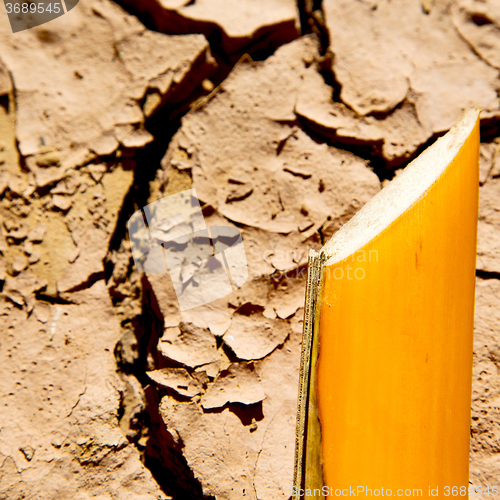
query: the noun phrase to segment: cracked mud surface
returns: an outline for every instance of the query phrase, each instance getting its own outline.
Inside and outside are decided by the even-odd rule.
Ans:
[[[324,0],[319,2],[280,0],[228,2],[220,0],[173,1],[81,0],[70,13],[46,24],[12,36],[5,12],[0,10],[0,351],[2,371],[0,382],[0,499],[288,499],[292,481],[296,402],[307,256],[308,249],[317,249],[397,172],[455,122],[464,107],[477,106],[483,108],[471,444],[470,482],[481,487],[498,485],[500,465],[500,175],[499,88],[500,12],[494,0],[370,1]],[[126,223],[134,212],[164,196],[195,188],[207,226],[228,225],[241,230],[250,275],[244,285],[226,296],[197,308],[181,312],[169,274],[140,273],[134,265]]]

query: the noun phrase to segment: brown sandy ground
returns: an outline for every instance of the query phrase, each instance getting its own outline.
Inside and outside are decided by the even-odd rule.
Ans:
[[[481,171],[470,482],[483,488],[500,485],[500,142],[499,121],[500,11],[495,0],[362,0],[268,0],[264,1],[182,0],[82,0],[71,12],[45,25],[12,35],[5,12],[0,9],[0,401],[0,499],[150,500],[157,499],[289,499],[292,476],[297,386],[307,249],[318,248],[414,156],[452,126],[466,106],[482,107]],[[139,272],[134,266],[126,226],[129,216],[148,203],[189,188],[196,189],[208,225],[233,225],[241,230],[250,275],[244,286],[223,298],[191,311],[180,312],[169,275]]]

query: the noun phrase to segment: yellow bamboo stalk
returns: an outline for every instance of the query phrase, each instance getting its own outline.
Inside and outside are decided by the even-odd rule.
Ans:
[[[316,297],[313,304],[305,303],[309,321],[304,332],[310,346],[304,345],[299,406],[294,498],[332,498],[339,496],[373,497],[390,496],[449,498],[446,488],[457,487],[461,498],[468,486],[468,479],[475,266],[478,196],[479,123],[477,110],[465,112],[461,122],[421,155],[341,229],[312,262],[318,279],[308,285],[308,294]]]

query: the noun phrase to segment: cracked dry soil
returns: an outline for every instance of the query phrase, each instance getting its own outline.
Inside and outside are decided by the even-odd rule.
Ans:
[[[500,478],[500,243],[500,8],[496,0],[322,0],[177,0],[81,0],[71,12],[44,25],[12,35],[5,12],[0,8],[0,499],[150,500],[157,499],[289,499],[292,479],[296,403],[307,250],[317,248],[415,156],[449,128],[467,106],[482,107],[481,169],[470,482],[479,487],[498,485]],[[241,229],[250,275],[244,286],[226,297],[189,311],[180,312],[169,275],[141,273],[134,267],[126,226],[129,216],[149,202],[195,187],[208,225],[231,225]]]

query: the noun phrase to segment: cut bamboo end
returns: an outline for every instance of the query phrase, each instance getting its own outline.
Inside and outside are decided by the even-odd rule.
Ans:
[[[446,497],[444,487],[468,487],[468,479],[475,266],[479,175],[479,111],[472,110],[465,113],[460,123],[423,153],[343,227],[322,250],[314,272],[317,280],[309,284],[305,311],[309,318],[308,344],[303,346],[301,384],[308,389],[299,404],[297,442],[302,448],[296,455],[294,498],[334,498],[335,491],[359,487],[389,491],[396,497],[399,489],[422,490],[421,497],[431,497],[429,487],[438,489],[438,497]],[[374,496],[364,491],[356,490],[358,497]]]

